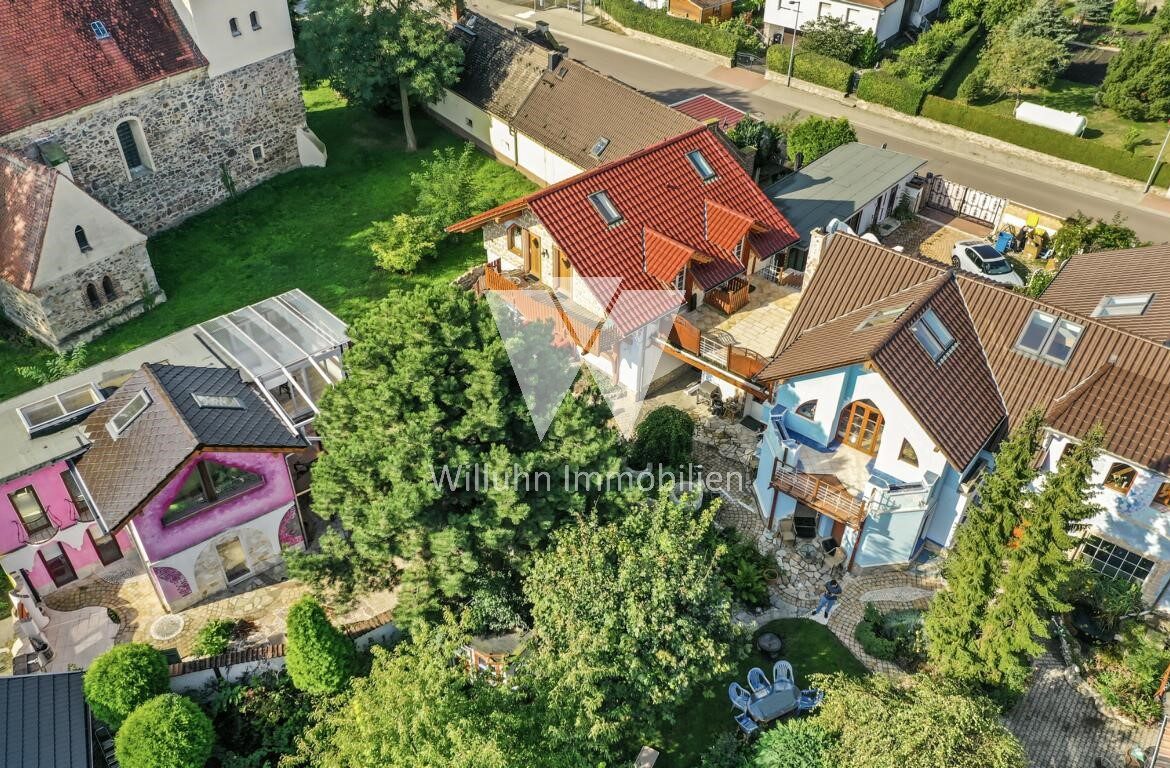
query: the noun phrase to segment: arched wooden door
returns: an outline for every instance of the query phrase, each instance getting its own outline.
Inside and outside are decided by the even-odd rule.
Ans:
[[[858,449],[870,455],[876,455],[884,426],[884,418],[871,401],[861,400],[848,404],[842,411],[838,425],[837,436],[841,443]]]

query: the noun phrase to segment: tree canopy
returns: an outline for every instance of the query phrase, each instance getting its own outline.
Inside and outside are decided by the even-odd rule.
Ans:
[[[788,156],[795,161],[798,154],[806,165],[841,145],[857,141],[856,133],[847,118],[823,118],[816,115],[812,115],[790,130],[786,147]]]
[[[211,755],[215,739],[213,724],[196,703],[187,697],[172,693],[165,693],[149,700],[131,713],[116,736],[115,749],[118,763],[126,768],[202,768]]]
[[[1064,42],[1040,36],[1014,34],[1009,28],[994,31],[987,46],[980,54],[979,67],[983,72],[983,83],[990,91],[1010,95],[1019,100],[1022,94],[1026,90],[1051,84],[1057,75],[1068,65],[1070,55]]]
[[[331,624],[320,604],[310,596],[301,598],[289,608],[287,623],[287,644],[286,667],[295,687],[309,693],[337,693],[347,684],[356,670],[356,652],[352,641]]]
[[[1110,61],[1100,92],[1101,102],[1124,117],[1141,121],[1165,120],[1170,117],[1170,41],[1159,41],[1156,35],[1150,35],[1139,41],[1125,44],[1118,55]]]
[[[470,595],[476,579],[494,572],[518,588],[519,573],[557,524],[587,510],[593,495],[581,484],[563,481],[566,466],[574,472],[613,473],[620,467],[618,436],[606,424],[609,408],[589,380],[566,398],[543,440],[538,437],[487,303],[457,288],[444,286],[391,295],[353,325],[355,343],[346,358],[348,378],[325,393],[316,427],[329,448],[314,467],[314,507],[320,515],[337,519],[344,533],[323,536],[320,553],[289,553],[290,571],[324,591],[346,595],[391,582],[403,568],[398,620],[406,622]]]
[[[864,30],[854,23],[829,14],[801,24],[799,50],[826,56],[861,67],[868,67],[873,65],[879,49],[873,32]]]
[[[148,700],[169,690],[170,677],[166,660],[160,651],[145,643],[128,643],[115,646],[98,657],[86,671],[83,684],[85,698],[95,717],[116,730],[131,712]]]
[[[538,558],[524,588],[532,607],[535,642],[527,664],[547,702],[549,737],[574,743],[583,740],[604,756],[613,744],[631,745],[698,686],[730,671],[729,657],[740,635],[732,620],[731,600],[716,567],[722,551],[713,541],[714,506],[697,513],[689,506],[671,500],[665,489],[657,501],[642,501],[633,493],[625,497],[626,515],[612,524],[584,518],[556,535],[553,548]]]

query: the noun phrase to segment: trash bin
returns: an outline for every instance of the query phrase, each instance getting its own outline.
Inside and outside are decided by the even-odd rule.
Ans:
[[[1001,254],[1005,254],[1014,241],[1014,236],[1012,233],[1005,231],[998,232],[998,235],[995,244],[995,249]]]

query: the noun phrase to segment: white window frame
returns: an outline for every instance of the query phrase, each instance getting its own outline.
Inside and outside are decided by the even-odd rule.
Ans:
[[[1132,294],[1115,294],[1103,296],[1091,315],[1095,318],[1107,318],[1140,316],[1144,314],[1154,297],[1154,293],[1136,293]]]
[[[1021,353],[1061,366],[1066,366],[1073,354],[1084,332],[1084,326],[1037,309],[1031,312],[1023,329],[1017,338],[1014,348]],[[1048,328],[1035,349],[1023,345],[1023,339],[1036,320],[1049,323]],[[1050,353],[1053,343],[1061,332],[1070,332],[1074,337],[1072,343],[1068,345],[1069,349],[1067,357],[1063,358]]]
[[[690,152],[686,155],[692,166],[703,182],[708,182],[717,178],[717,174],[714,168],[705,157],[700,150],[697,149]]]
[[[912,326],[911,330],[919,344],[936,364],[941,364],[957,346],[957,341],[931,308],[927,308]]]
[[[615,226],[621,223],[623,218],[616,206],[605,190],[600,191],[590,194],[588,198],[607,226]]]
[[[130,427],[152,403],[152,398],[146,390],[140,390],[106,422],[107,431],[116,439],[127,431]],[[120,420],[124,423],[119,424]]]

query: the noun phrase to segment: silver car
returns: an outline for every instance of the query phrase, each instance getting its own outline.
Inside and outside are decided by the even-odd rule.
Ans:
[[[1024,281],[1015,271],[1009,261],[995,249],[993,245],[985,241],[972,239],[956,242],[952,252],[952,264],[964,270],[1013,287],[1024,287]]]

